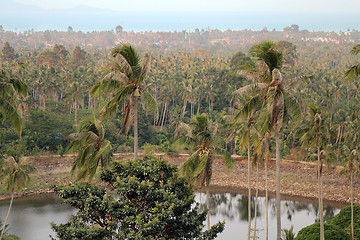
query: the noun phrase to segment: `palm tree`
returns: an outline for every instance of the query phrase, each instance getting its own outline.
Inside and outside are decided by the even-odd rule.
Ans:
[[[195,147],[195,151],[180,168],[180,174],[191,181],[194,181],[197,185],[201,187],[205,186],[207,198],[207,226],[210,230],[210,221],[209,210],[210,206],[209,197],[209,187],[212,175],[212,161],[214,154],[219,154],[223,157],[228,168],[232,168],[234,163],[230,153],[226,150],[220,147],[221,143],[217,135],[218,127],[218,123],[211,123],[207,115],[205,113],[194,117],[189,124],[182,123],[179,127],[178,131],[185,131],[185,135],[180,139],[189,145]]]
[[[317,151],[317,166],[318,188],[319,211],[320,217],[320,240],[324,240],[324,223],[323,214],[322,177],[322,164],[321,159],[323,151],[322,151],[327,141],[327,135],[326,137],[327,130],[325,126],[323,117],[322,116],[322,112],[318,106],[314,105],[309,105],[309,110],[307,114],[306,118],[301,129],[299,132],[301,142],[306,145],[312,145],[316,147]]]
[[[73,165],[72,169],[72,173],[78,172],[78,179],[88,177],[90,181],[94,175],[99,164],[103,167],[107,167],[112,159],[112,151],[110,141],[104,139],[105,135],[104,127],[101,122],[94,117],[93,119],[86,119],[82,120],[79,124],[79,128],[78,133],[74,133],[69,136],[73,139],[69,146],[69,152],[77,151],[78,153]]]
[[[0,69],[0,121],[7,119],[20,135],[21,134],[22,122],[21,118],[17,110],[17,105],[18,97],[21,95],[25,96],[27,92],[27,88],[26,84],[22,81],[16,78],[10,76],[4,69]]]
[[[350,178],[350,192],[351,198],[350,196],[351,204],[351,228],[352,240],[354,240],[354,223],[353,219],[354,215],[353,205],[354,201],[353,190],[354,181],[354,177],[358,176],[359,173],[358,158],[359,153],[357,149],[352,150],[348,148],[348,146],[344,145],[346,157],[348,158],[348,159],[346,163],[346,166],[344,170],[349,176]]]
[[[15,191],[19,191],[28,183],[29,179],[29,173],[35,170],[35,168],[28,164],[23,164],[20,157],[19,152],[21,151],[11,151],[9,155],[5,159],[5,163],[1,173],[0,177],[4,182],[4,186],[6,187],[7,191],[11,192],[11,198],[9,207],[7,215],[4,222],[3,229],[1,234],[0,239],[1,240],[3,236],[5,231],[6,225],[11,209],[13,203],[14,193]]]
[[[236,135],[240,140],[240,146],[247,146],[248,158],[248,199],[249,197],[248,206],[248,240],[250,240],[251,224],[251,139],[257,136],[256,131],[254,127],[255,119],[255,112],[259,106],[261,102],[260,102],[258,97],[252,97],[246,96],[234,119],[234,128],[239,130],[234,131]]]
[[[295,239],[295,234],[293,228],[293,227],[292,225],[290,229],[284,229],[283,232],[283,236],[282,240],[291,240]]]
[[[351,66],[346,70],[345,75],[348,78],[352,79],[360,76],[360,64]],[[359,54],[360,50],[360,44],[356,45],[355,45],[351,51],[351,54],[355,55]]]
[[[284,80],[280,71],[282,64],[282,55],[273,42],[266,41],[252,47],[249,52],[257,59],[257,64],[255,65],[246,66],[245,70],[238,72],[244,74],[256,83],[248,85],[237,90],[235,93],[242,94],[250,94],[258,96],[264,103],[264,109],[268,111],[269,121],[264,121],[264,129],[271,128],[275,132],[276,148],[276,179],[277,221],[277,239],[280,240],[281,236],[281,227],[280,204],[281,197],[280,194],[280,144],[279,137],[281,128],[284,123],[286,123],[291,114],[296,120],[298,114],[301,112],[294,96],[291,95],[291,88],[297,79],[290,81],[286,81]]]
[[[139,97],[146,108],[152,111],[156,109],[156,102],[144,86],[145,78],[150,66],[150,54],[145,54],[142,59],[131,45],[122,44],[122,47],[116,47],[112,50],[111,55],[112,58],[109,62],[110,73],[106,75],[104,79],[93,86],[91,90],[91,95],[107,92],[105,93],[111,92],[112,94],[111,98],[104,107],[101,113],[102,120],[106,118],[120,106],[126,103],[126,106],[122,118],[122,127],[119,134],[125,129],[126,135],[129,131],[131,126],[132,118],[134,123],[134,159],[137,160],[138,148],[138,103]]]

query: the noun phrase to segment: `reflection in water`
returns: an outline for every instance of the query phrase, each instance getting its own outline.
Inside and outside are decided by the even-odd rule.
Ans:
[[[9,219],[9,224],[12,229],[10,232],[18,236],[23,240],[49,240],[49,234],[54,235],[50,227],[50,222],[54,221],[56,224],[68,222],[75,210],[63,203],[52,194],[47,194],[19,199],[15,199]],[[210,204],[211,224],[221,221],[226,220],[225,230],[217,239],[245,239],[247,235],[247,223],[248,205],[249,197],[238,194],[222,193],[224,194],[210,194]],[[310,203],[291,201],[282,201],[281,209],[282,211],[282,227],[289,229],[293,224],[295,233],[302,228],[319,220],[318,206]],[[266,216],[265,198],[259,196],[257,208],[257,224],[259,239],[265,239],[265,214]],[[276,239],[276,203],[275,199],[269,199],[269,239]],[[329,219],[339,212],[339,210],[329,206],[324,206],[324,216],[325,220]],[[200,209],[205,209],[206,205],[206,194],[197,192],[195,200],[200,203]],[[8,209],[9,201],[0,201],[0,217],[4,218]],[[255,203],[254,198],[251,198],[251,211],[252,217],[254,217]],[[254,225],[254,219],[252,219],[252,228]]]
[[[19,199],[15,199],[10,214],[8,223],[11,228],[10,233],[14,234],[24,240],[46,240],[50,239],[49,234],[55,235],[52,230],[50,224],[53,220],[56,223],[64,223],[70,220],[70,216],[75,213],[75,210],[65,204],[62,204],[62,201],[51,194],[41,195],[28,197]],[[0,218],[5,218],[9,205],[9,201],[0,201]]]
[[[223,193],[221,194],[214,194],[210,195],[210,203],[211,223],[213,224],[219,221],[226,220],[225,230],[219,237],[218,239],[245,239],[247,235],[248,203],[249,199],[247,196],[237,194]],[[294,231],[297,232],[304,227],[313,223],[319,220],[319,210],[316,204],[293,201],[281,201],[282,223],[282,227],[288,229],[293,225],[294,227]],[[260,239],[265,239],[266,214],[265,197],[259,197],[257,207],[257,234]],[[269,199],[269,239],[276,239],[276,199]],[[327,220],[331,218],[340,211],[338,209],[328,206],[324,207],[324,219]],[[203,193],[198,193],[196,199],[200,204],[200,208],[203,209],[206,207],[206,195]],[[251,204],[252,227],[254,227],[255,197],[251,197]]]

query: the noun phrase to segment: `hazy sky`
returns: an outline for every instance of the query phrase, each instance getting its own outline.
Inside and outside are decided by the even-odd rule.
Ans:
[[[333,12],[345,12],[353,13],[360,12],[360,0],[273,0],[12,0],[17,2],[29,5],[34,5],[46,9],[57,9],[72,8],[80,5],[84,5],[99,8],[111,9],[118,11],[233,11],[237,12],[241,11],[290,12],[322,12],[326,13]],[[0,0],[6,4],[11,1],[7,0]]]

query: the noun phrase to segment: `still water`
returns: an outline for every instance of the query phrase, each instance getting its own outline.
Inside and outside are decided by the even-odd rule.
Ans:
[[[8,222],[11,228],[10,232],[18,236],[23,240],[41,240],[50,239],[49,234],[55,237],[50,225],[52,221],[58,224],[67,222],[76,211],[70,207],[64,204],[52,194],[48,194],[16,199],[15,198]],[[240,194],[223,193],[219,194],[211,194],[210,198],[211,208],[210,212],[211,216],[211,224],[225,220],[225,230],[217,239],[244,239],[247,235],[248,197]],[[302,228],[313,223],[319,219],[318,212],[318,206],[312,203],[286,200],[281,202],[282,219],[282,227],[289,229],[293,224],[296,233]],[[266,217],[265,198],[259,196],[257,207],[257,228],[259,239],[265,239],[265,225]],[[269,199],[269,239],[276,239],[276,203],[275,199]],[[329,205],[324,207],[325,220],[329,219],[339,212],[339,208]],[[0,201],[0,213],[1,219],[5,218],[8,208],[9,201]],[[206,207],[206,195],[202,193],[196,193],[196,201],[200,203],[200,208]],[[255,202],[253,197],[251,203],[253,217],[255,209]],[[254,219],[252,219],[252,228],[254,228]]]

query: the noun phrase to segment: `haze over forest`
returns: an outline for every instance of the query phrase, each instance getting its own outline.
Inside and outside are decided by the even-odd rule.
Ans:
[[[0,11],[0,24],[7,30],[15,31],[38,30],[66,30],[68,26],[72,26],[75,31],[101,31],[113,29],[117,25],[121,25],[127,31],[180,31],[184,29],[209,28],[222,30],[233,29],[231,30],[248,29],[260,30],[265,27],[270,30],[274,29],[281,30],[286,26],[296,23],[303,29],[319,31],[345,31],[349,29],[358,29],[360,25],[358,2],[353,0],[346,0],[339,4],[335,1],[302,1],[301,5],[280,0],[270,3],[264,0],[250,1],[239,1],[225,0],[220,6],[214,1],[180,1],[165,2],[161,0],[153,1],[138,1],[136,7],[132,3],[125,1],[120,4],[109,0],[101,2],[101,6],[97,1],[64,1],[50,2],[39,0],[28,1],[20,0],[3,1]]]

